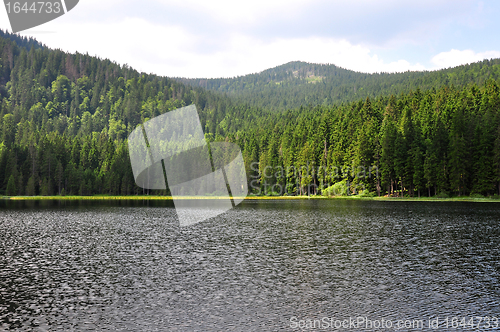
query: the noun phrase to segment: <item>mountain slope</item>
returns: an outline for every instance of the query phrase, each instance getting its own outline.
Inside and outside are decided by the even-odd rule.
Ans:
[[[138,193],[143,191],[135,185],[128,158],[127,136],[141,123],[171,110],[195,103],[198,109],[203,128],[210,137],[225,134],[218,124],[225,123],[227,129],[237,126],[239,121],[223,121],[228,114],[235,114],[231,118],[245,118],[251,121],[246,108],[237,107],[227,98],[199,88],[190,87],[169,78],[141,73],[127,66],[121,66],[111,61],[78,53],[72,54],[43,47],[34,40],[28,40],[3,32],[0,36],[0,194],[51,194],[64,192],[75,194],[93,194],[97,193],[122,194]]]
[[[437,71],[367,74],[344,69],[334,65],[318,64],[302,62],[292,62],[254,74],[231,78],[209,79],[194,79],[176,78],[179,82],[226,94],[250,105],[272,109],[284,109],[310,105],[328,105],[349,102],[370,97],[396,95],[415,89],[427,90],[451,85],[462,87],[472,84],[483,85],[489,77],[496,80],[500,79],[500,59],[494,59]]]
[[[323,66],[301,71],[303,63],[289,64],[287,71],[267,72],[270,77],[285,83],[268,85],[283,86],[282,95],[270,95],[268,100],[261,97],[270,91],[263,85],[261,96],[248,97],[246,105],[220,93],[189,86],[169,78],[140,73],[128,67],[87,55],[66,53],[44,47],[36,48],[13,36],[6,38],[0,37],[0,195],[101,194],[136,194],[149,192],[135,185],[128,153],[127,136],[138,124],[158,115],[191,103],[196,104],[207,140],[234,142],[241,147],[247,173],[248,185],[253,193],[282,194],[312,194],[335,195],[359,192],[395,195],[492,195],[500,192],[500,88],[495,61],[485,62],[430,74],[415,73],[368,75]],[[286,85],[308,98],[324,91],[316,88],[326,84],[327,76],[343,78],[331,83],[347,81],[364,83],[379,77],[381,84],[365,85],[361,91],[370,87],[380,89],[391,80],[400,79],[398,87],[408,89],[395,96],[380,95],[337,105],[308,106],[275,112],[248,105],[253,101],[255,105],[271,101],[288,103]],[[457,84],[434,89],[432,85],[445,84],[451,80]],[[254,86],[260,87],[260,79],[261,74],[255,76]],[[416,83],[431,82],[431,89]],[[324,75],[323,83],[319,82],[319,74]]]

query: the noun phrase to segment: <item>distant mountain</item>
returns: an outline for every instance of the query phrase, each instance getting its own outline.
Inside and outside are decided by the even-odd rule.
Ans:
[[[426,90],[448,86],[464,87],[473,84],[482,85],[490,78],[497,80],[500,78],[500,59],[493,59],[436,71],[409,71],[402,73],[382,73],[368,74],[345,69],[331,64],[316,64],[296,61],[263,71],[259,73],[231,78],[207,79],[197,79],[175,78],[179,82],[227,94],[253,106],[272,109],[287,109],[310,105],[324,105],[337,104],[354,101],[370,97],[396,95],[417,89]]]

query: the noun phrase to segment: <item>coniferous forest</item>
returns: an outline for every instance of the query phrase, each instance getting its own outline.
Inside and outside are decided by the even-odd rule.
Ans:
[[[132,68],[84,54],[71,54],[48,48],[38,42],[0,31],[0,195],[111,195],[168,194],[168,191],[147,191],[135,185],[127,149],[127,135],[142,122],[179,107],[196,104],[207,140],[235,142],[241,147],[246,164],[249,187],[255,194],[320,195],[344,195],[358,193],[365,195],[430,196],[499,195],[500,188],[500,60],[490,60],[435,72],[411,72],[395,74],[362,74],[329,65],[292,63],[261,73],[232,79],[206,80],[175,79],[137,72]]]

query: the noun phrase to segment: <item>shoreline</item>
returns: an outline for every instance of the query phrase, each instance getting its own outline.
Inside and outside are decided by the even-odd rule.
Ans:
[[[246,196],[244,200],[333,200],[355,200],[378,201],[393,201],[438,202],[448,202],[452,201],[463,202],[496,202],[500,203],[500,200],[487,197],[482,198],[465,196],[465,197],[438,198],[430,197],[370,197],[348,196],[325,197],[323,196]],[[95,201],[114,200],[120,201],[131,200],[155,200],[174,201],[172,196],[145,195],[123,196],[106,196],[101,196],[1,196],[0,200],[27,201],[62,200],[74,201],[83,200]],[[176,198],[183,200],[202,199],[217,200],[227,198],[218,196],[195,197],[191,196],[186,196]]]

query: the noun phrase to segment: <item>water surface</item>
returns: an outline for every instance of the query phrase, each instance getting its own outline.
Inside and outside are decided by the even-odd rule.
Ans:
[[[258,201],[247,200],[238,207],[222,215],[191,227],[179,228],[172,202],[162,201],[96,202],[0,202],[0,330],[53,331],[300,331],[290,324],[294,320],[346,319],[362,316],[375,320],[427,320],[434,318],[483,316],[500,317],[500,203],[438,202],[389,202],[342,200]],[[484,325],[461,330],[498,330],[492,325],[486,329]],[[373,330],[359,327],[351,330]]]

